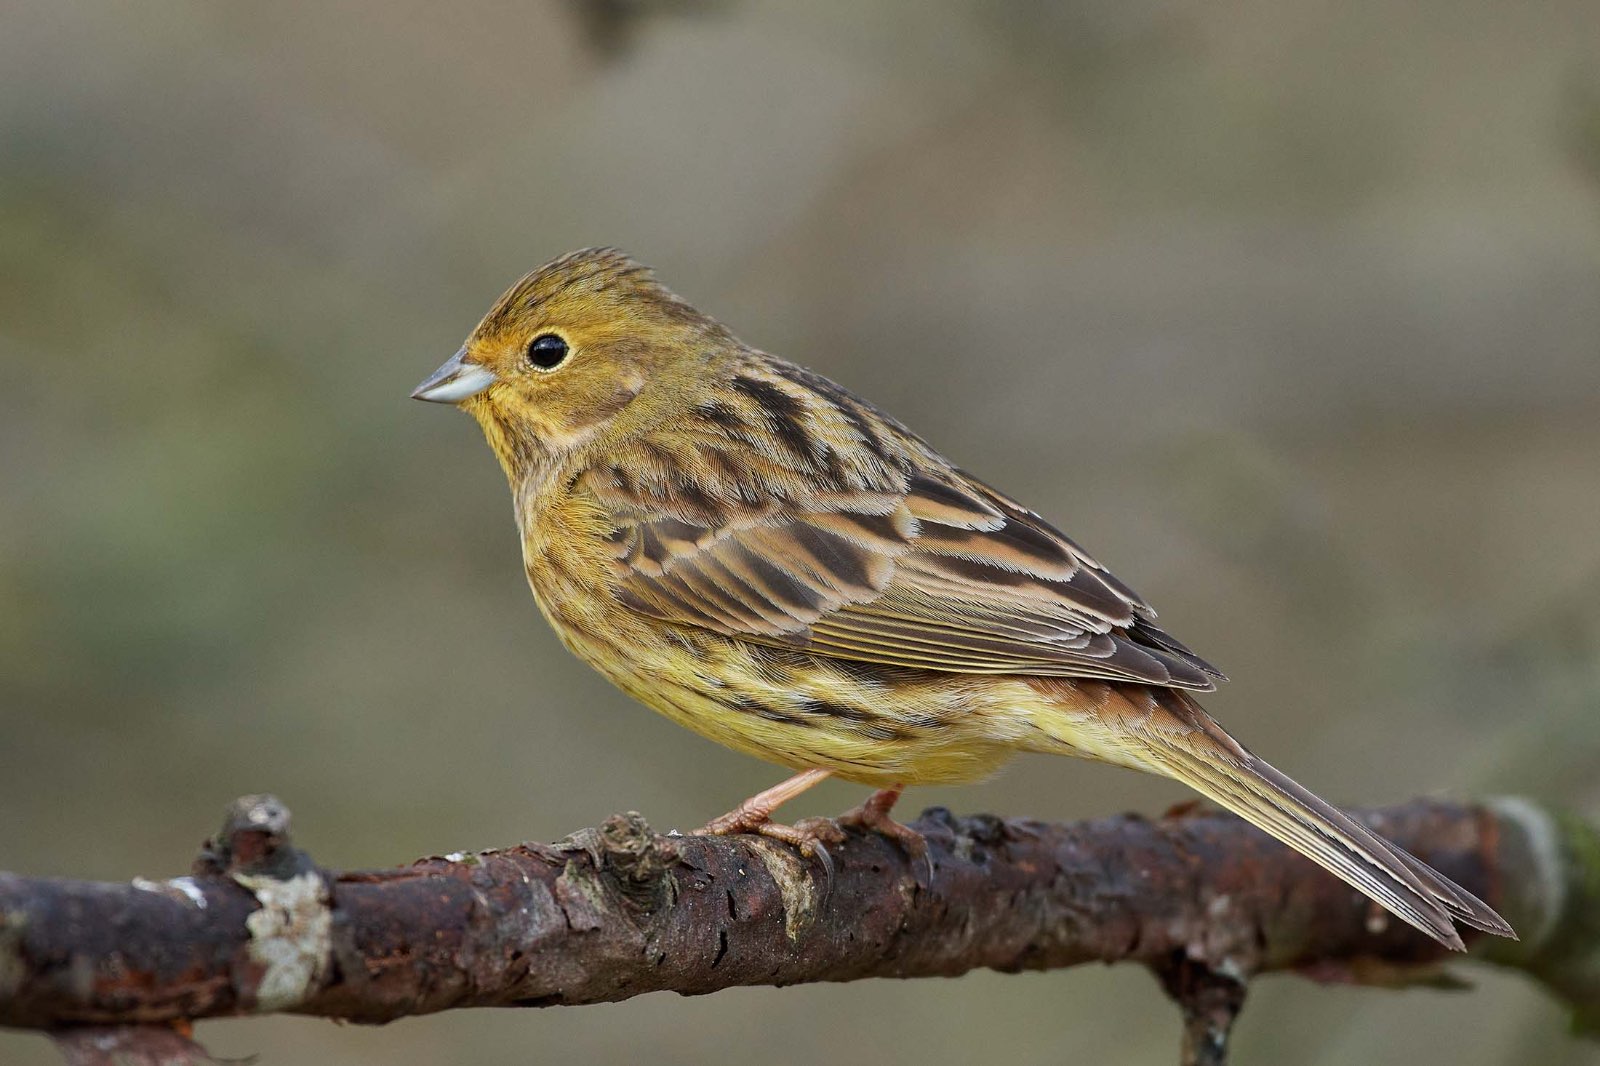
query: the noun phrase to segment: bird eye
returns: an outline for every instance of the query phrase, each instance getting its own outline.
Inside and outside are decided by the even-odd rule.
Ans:
[[[565,340],[554,334],[547,333],[537,337],[528,344],[527,357],[530,364],[539,370],[552,370],[564,362],[570,352]]]

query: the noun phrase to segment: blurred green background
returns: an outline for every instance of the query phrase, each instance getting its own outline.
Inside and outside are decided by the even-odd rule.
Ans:
[[[820,369],[896,413],[962,463],[1057,521],[1157,604],[1169,629],[1236,678],[1208,705],[1253,746],[1336,802],[1385,803],[1424,793],[1521,792],[1600,815],[1600,9],[1590,0],[957,2],[424,3],[419,0],[137,5],[0,0],[0,868],[110,880],[180,873],[235,794],[272,790],[295,810],[298,839],[326,864],[351,867],[559,835],[631,808],[662,828],[695,826],[781,774],[681,731],[632,704],[561,650],[525,591],[504,480],[468,418],[407,399],[512,279],[582,244],[620,244],[750,342]],[[200,1026],[215,1053],[278,1063],[637,1062],[1134,1064],[1173,1061],[1178,1021],[1143,971],[1083,971],[647,998],[606,1008],[454,1013],[370,1030],[288,1017]],[[1476,970],[1469,994],[1321,988],[1285,977],[1259,982],[1238,1029],[1241,1063],[1594,1063],[1532,987]],[[1178,802],[1178,786],[1085,764],[1030,757],[985,786],[913,792],[906,803],[1069,819]],[[0,1062],[58,1062],[38,1036],[0,1033]],[[861,790],[830,784],[794,807],[796,816],[843,809]]]

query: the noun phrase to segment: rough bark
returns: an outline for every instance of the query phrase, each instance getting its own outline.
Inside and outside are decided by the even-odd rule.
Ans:
[[[373,1022],[468,1006],[553,1006],[613,1001],[660,989],[695,995],[733,986],[959,974],[980,967],[1009,971],[1131,961],[1149,966],[1185,1013],[1185,1062],[1222,1063],[1228,1029],[1253,976],[1286,969],[1321,979],[1385,985],[1437,980],[1447,952],[1240,820],[1204,809],[1151,821],[1131,815],[1063,826],[929,810],[915,825],[928,840],[930,864],[914,861],[886,838],[855,833],[831,850],[833,873],[768,839],[657,836],[633,813],[561,841],[430,859],[394,870],[338,873],[318,867],[289,841],[287,811],[269,796],[240,799],[187,878],[111,884],[0,875],[0,1025],[52,1030],[73,1061],[90,1062],[100,1046],[181,1046],[193,1018],[277,1011]],[[1474,957],[1527,970],[1575,1008],[1581,1026],[1600,1016],[1600,838],[1591,827],[1519,799],[1472,805],[1420,801],[1364,815],[1369,824],[1499,908],[1523,935],[1519,944],[1469,936]]]

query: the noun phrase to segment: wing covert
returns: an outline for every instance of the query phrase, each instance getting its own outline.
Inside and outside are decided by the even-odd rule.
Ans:
[[[780,450],[758,448],[749,435],[725,436],[731,413],[722,410],[705,438],[696,440],[693,426],[676,426],[682,455],[665,455],[658,440],[624,478],[619,466],[580,475],[575,488],[591,495],[611,520],[616,597],[628,608],[655,618],[761,643],[803,648],[837,658],[955,673],[1009,673],[1082,677],[1208,690],[1224,675],[1155,626],[1149,605],[1062,533],[1008,497],[947,464],[913,437],[848,394],[822,395],[817,377],[792,367],[779,388],[813,421],[832,411],[832,438],[860,427],[850,452],[871,443],[879,464],[846,468],[828,437],[796,431]],[[884,439],[897,436],[900,451],[885,458]],[[755,416],[734,411],[741,425]]]

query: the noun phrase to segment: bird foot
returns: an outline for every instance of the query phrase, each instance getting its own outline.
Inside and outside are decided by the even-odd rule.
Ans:
[[[891,812],[900,797],[902,790],[898,788],[876,790],[863,803],[841,815],[835,820],[840,827],[859,828],[887,836],[899,843],[909,852],[916,854],[926,851],[926,841],[921,833],[893,819]]]
[[[830,831],[826,828],[810,824],[821,820],[808,818],[795,826],[773,821],[770,812],[742,805],[732,811],[713,819],[700,829],[693,831],[693,835],[724,835],[755,834],[785,843],[799,850],[803,856],[815,859],[824,872],[824,892],[831,887],[834,875],[834,865],[825,845],[842,841],[843,833],[835,827]]]
[[[910,858],[919,862],[925,878],[919,874],[918,884],[925,888],[931,885],[934,871],[926,839],[921,833],[892,818],[891,811],[901,795],[901,788],[875,790],[863,803],[833,819],[809,818],[797,823],[797,827],[832,843],[842,843],[847,828],[858,828],[884,836],[898,844]]]
[[[744,802],[695,831],[692,835],[719,835],[756,834],[788,844],[819,863],[824,873],[824,897],[831,891],[835,868],[827,847],[844,843],[847,828],[857,828],[885,836],[900,845],[910,858],[921,863],[916,882],[922,888],[930,888],[935,872],[924,835],[891,818],[891,811],[901,795],[901,788],[878,789],[862,803],[836,818],[808,817],[792,825],[772,821],[774,807],[828,775],[825,771],[807,771]]]

